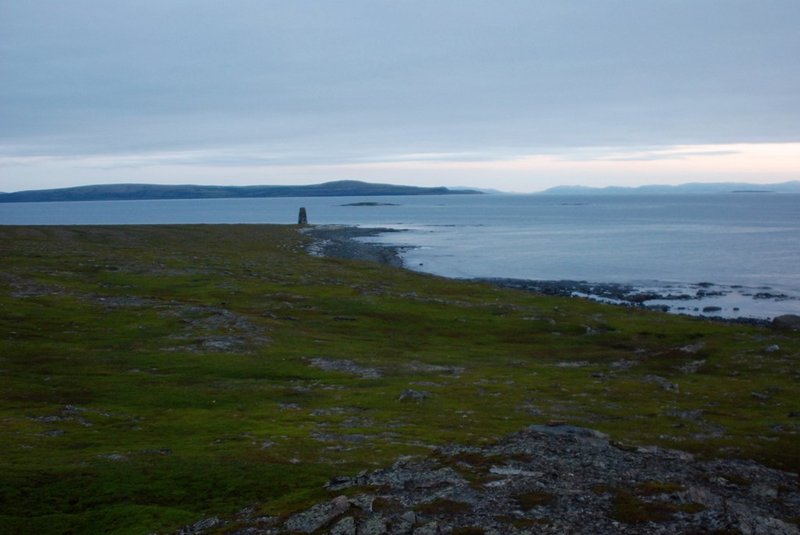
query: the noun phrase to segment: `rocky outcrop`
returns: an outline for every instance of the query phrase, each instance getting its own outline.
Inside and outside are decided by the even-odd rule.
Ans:
[[[244,534],[327,533],[345,535],[382,534],[577,534],[686,533],[799,534],[800,489],[797,476],[748,461],[730,460],[697,461],[688,453],[652,447],[632,448],[616,444],[595,430],[565,425],[534,425],[494,445],[481,448],[455,445],[440,448],[427,458],[399,460],[392,468],[331,480],[326,487],[336,497],[284,518],[241,516],[227,526],[226,532]]]
[[[319,357],[315,357],[308,360],[311,365],[326,371],[332,371],[346,373],[359,376],[365,379],[374,379],[382,376],[381,371],[375,368],[363,367],[348,359],[331,359]]]

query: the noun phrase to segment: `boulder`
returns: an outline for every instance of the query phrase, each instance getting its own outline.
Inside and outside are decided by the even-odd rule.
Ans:
[[[784,329],[796,331],[800,331],[800,315],[786,314],[787,315],[776,316],[772,321],[772,326],[779,329]]]

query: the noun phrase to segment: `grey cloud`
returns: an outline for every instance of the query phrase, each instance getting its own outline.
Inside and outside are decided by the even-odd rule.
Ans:
[[[104,0],[0,0],[0,143],[39,145],[44,153],[108,153],[260,144],[266,152],[295,154],[292,158],[345,160],[415,153],[523,153],[533,147],[628,146],[799,140],[800,74],[794,54],[800,49],[800,3],[795,0],[720,0],[645,2],[631,0],[545,1],[316,1]]]

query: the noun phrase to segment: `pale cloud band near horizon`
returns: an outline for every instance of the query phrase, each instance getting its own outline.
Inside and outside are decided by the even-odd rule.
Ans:
[[[51,174],[66,167],[77,175],[60,181],[52,180],[49,187],[56,187],[108,183],[107,176],[117,177],[116,182],[148,182],[140,177],[147,176],[153,183],[176,184],[230,184],[247,185],[312,183],[333,180],[354,179],[416,185],[430,185],[489,187],[503,191],[527,193],[555,186],[576,184],[590,186],[654,184],[678,184],[695,181],[772,183],[800,179],[800,143],[690,145],[669,147],[621,148],[596,147],[492,158],[487,155],[469,154],[412,154],[381,158],[376,161],[333,161],[325,163],[289,163],[271,159],[243,150],[178,151],[137,154],[39,156],[0,156],[0,172],[10,175],[15,174],[22,179]]]

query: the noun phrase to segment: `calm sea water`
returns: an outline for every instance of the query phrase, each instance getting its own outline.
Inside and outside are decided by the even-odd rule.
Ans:
[[[723,294],[703,301],[721,307],[717,315],[769,317],[782,313],[800,313],[800,194],[726,194],[685,196],[588,196],[488,195],[343,198],[224,199],[0,204],[0,224],[282,223],[295,223],[299,206],[307,207],[310,223],[379,226],[405,230],[380,236],[377,241],[415,247],[404,254],[408,267],[451,277],[503,277],[548,280],[563,279],[627,283],[673,292],[694,291],[698,282],[713,282]],[[349,203],[367,201],[393,204],[397,206],[343,206]],[[683,310],[692,313],[691,303]]]

